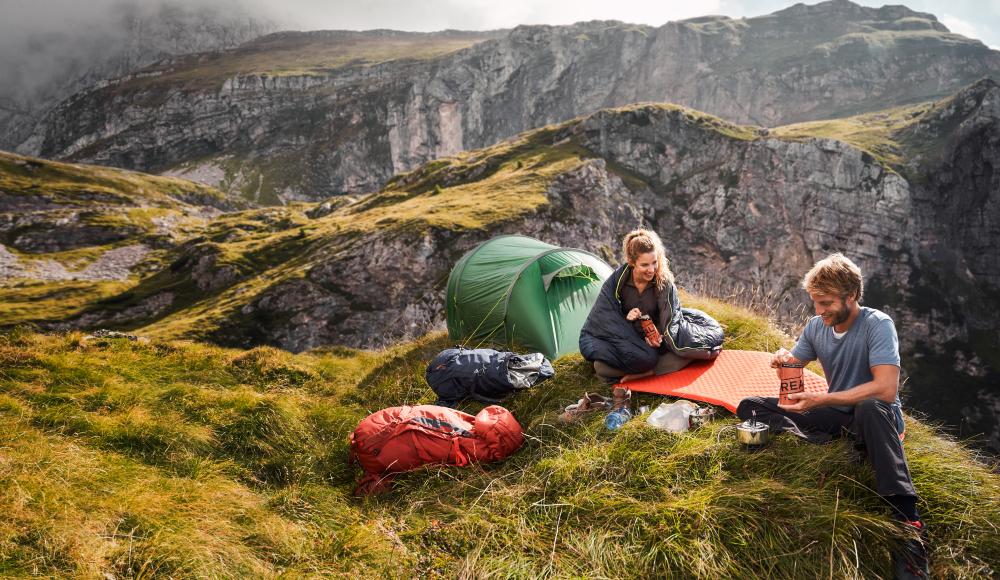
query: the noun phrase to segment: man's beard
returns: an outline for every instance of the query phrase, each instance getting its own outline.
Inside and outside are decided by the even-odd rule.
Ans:
[[[833,318],[833,323],[830,325],[834,327],[847,321],[850,317],[851,311],[845,304],[843,309],[838,311],[838,312]]]

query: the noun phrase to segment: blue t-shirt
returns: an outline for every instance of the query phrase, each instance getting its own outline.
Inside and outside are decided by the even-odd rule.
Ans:
[[[900,365],[900,360],[897,335],[892,319],[881,311],[867,307],[861,307],[859,314],[845,335],[839,339],[834,336],[833,327],[826,326],[819,315],[810,319],[792,351],[794,357],[804,362],[818,359],[825,373],[830,392],[844,391],[874,379],[870,368],[879,365]],[[834,406],[839,410],[850,411],[851,406]],[[895,404],[899,404],[898,393]]]

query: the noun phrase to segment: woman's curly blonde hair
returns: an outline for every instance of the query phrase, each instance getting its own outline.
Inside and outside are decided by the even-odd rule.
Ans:
[[[636,261],[641,254],[654,252],[657,262],[656,274],[654,279],[657,290],[664,290],[668,284],[674,284],[674,276],[669,268],[669,264],[662,241],[654,231],[640,228],[628,233],[624,238],[622,246],[623,254],[630,265],[634,266]]]

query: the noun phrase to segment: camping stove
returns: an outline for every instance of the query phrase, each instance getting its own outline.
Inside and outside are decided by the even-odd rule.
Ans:
[[[752,418],[737,425],[737,437],[740,442],[752,449],[758,449],[767,444],[770,438],[769,427],[767,424],[757,421],[756,416],[756,411],[754,411]]]

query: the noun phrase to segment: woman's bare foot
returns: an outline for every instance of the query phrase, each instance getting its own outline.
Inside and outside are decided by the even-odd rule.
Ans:
[[[643,373],[631,374],[624,375],[620,380],[621,383],[627,382],[653,375],[653,370],[651,370]]]

